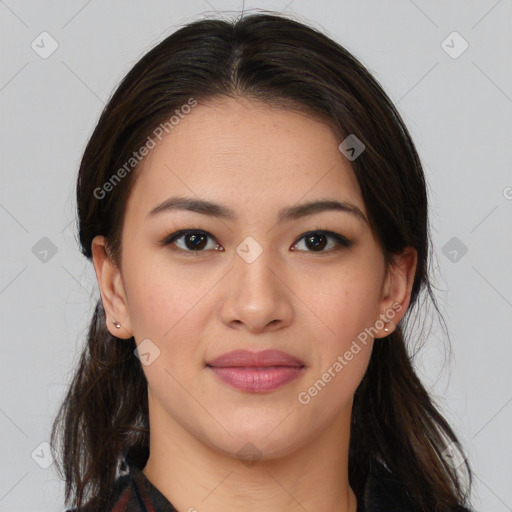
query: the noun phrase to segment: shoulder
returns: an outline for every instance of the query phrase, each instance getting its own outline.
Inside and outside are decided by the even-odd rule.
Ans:
[[[98,497],[93,498],[78,509],[74,508],[66,510],[65,512],[147,512],[147,510],[156,510],[160,512],[177,512],[173,506],[145,476],[140,468],[135,465],[127,464],[115,481],[115,486],[108,504],[105,499]]]
[[[418,507],[411,498],[405,487],[387,467],[383,462],[376,460],[372,462],[365,486],[363,501],[357,512],[418,512]],[[452,512],[476,512],[460,505]]]
[[[390,511],[397,512],[417,512],[417,508],[414,504],[402,483],[389,470],[384,463],[374,460],[371,464],[367,480],[365,486],[363,501],[361,512],[386,512]]]
[[[78,509],[76,508],[66,509],[65,512],[104,512],[108,509],[109,512],[135,512],[140,509],[133,507],[132,486],[132,482],[131,475],[127,474],[118,477],[115,482],[112,501],[110,505],[106,506],[105,500],[99,497],[92,498]]]

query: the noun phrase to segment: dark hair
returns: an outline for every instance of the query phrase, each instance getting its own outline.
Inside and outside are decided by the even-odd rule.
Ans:
[[[96,235],[105,235],[113,263],[120,265],[120,241],[126,202],[140,166],[113,182],[116,174],[149,139],[157,127],[192,99],[200,103],[219,97],[244,97],[291,109],[301,110],[329,123],[341,141],[353,133],[365,144],[365,151],[351,163],[366,206],[371,227],[380,244],[387,264],[407,246],[417,249],[418,261],[407,314],[383,343],[375,343],[367,370],[355,394],[349,455],[349,482],[359,501],[373,459],[382,460],[401,482],[421,512],[448,512],[468,503],[472,474],[467,460],[460,468],[468,478],[466,491],[462,476],[442,456],[448,444],[459,441],[415,373],[405,343],[405,331],[413,310],[420,302],[418,297],[430,298],[441,318],[429,277],[431,246],[427,212],[427,188],[420,160],[404,122],[385,92],[361,63],[344,48],[319,31],[293,19],[267,12],[240,16],[236,20],[205,19],[185,25],[158,44],[137,62],[120,84],[105,108],[83,154],[77,182],[77,205],[81,251],[91,261],[91,242]],[[89,494],[109,505],[120,463],[126,454],[141,469],[149,456],[149,438],[147,382],[138,358],[134,356],[135,338],[121,341],[108,332],[101,297],[96,304],[83,354],[52,428],[51,445],[56,446],[57,435],[62,442],[62,469],[57,465],[66,482],[66,504],[74,490],[73,506],[80,507]],[[107,195],[103,184],[112,183]]]

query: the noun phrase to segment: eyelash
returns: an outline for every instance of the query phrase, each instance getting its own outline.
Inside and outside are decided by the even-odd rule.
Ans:
[[[172,245],[174,241],[187,235],[188,234],[201,234],[215,240],[211,234],[201,229],[183,229],[165,236],[163,240],[161,240],[160,245],[164,246],[168,246],[171,251],[176,253],[194,257],[200,256],[203,253],[208,252],[208,250],[199,250],[195,251],[182,249]],[[307,250],[298,252],[305,252],[313,254],[330,254],[344,248],[348,248],[352,246],[353,242],[340,234],[326,230],[312,230],[303,234],[294,242],[292,246],[297,245],[300,241],[309,236],[318,234],[333,238],[336,242],[337,246],[328,250],[314,251]]]

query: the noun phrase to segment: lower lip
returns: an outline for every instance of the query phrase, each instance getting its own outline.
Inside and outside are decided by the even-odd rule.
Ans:
[[[259,367],[261,368],[249,367],[245,368],[239,367],[208,367],[224,382],[240,390],[247,392],[262,392],[274,390],[298,378],[305,367],[293,366],[278,366],[276,367]]]

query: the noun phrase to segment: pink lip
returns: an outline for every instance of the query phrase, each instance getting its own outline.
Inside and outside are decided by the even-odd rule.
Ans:
[[[282,351],[269,349],[258,352],[252,352],[248,350],[236,350],[226,353],[207,363],[207,366],[220,367],[257,367],[280,366],[305,366],[301,360]]]
[[[274,390],[281,386],[298,378],[305,367],[304,363],[297,358],[281,351],[273,350],[266,350],[258,352],[252,352],[245,350],[236,350],[225,354],[213,360],[206,365],[224,382],[240,390],[248,392],[261,392]]]

